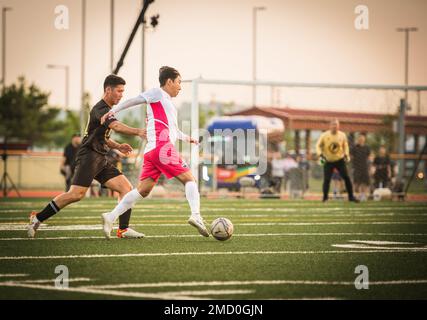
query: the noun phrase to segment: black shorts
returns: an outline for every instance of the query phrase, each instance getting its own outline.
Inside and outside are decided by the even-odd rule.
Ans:
[[[368,169],[364,170],[354,170],[353,177],[353,181],[355,184],[370,185],[370,179]]]
[[[106,156],[93,151],[86,151],[82,150],[78,154],[75,161],[75,167],[74,174],[72,180],[71,185],[86,187],[90,187],[94,179],[103,185],[109,180],[123,174],[114,166],[107,161]]]

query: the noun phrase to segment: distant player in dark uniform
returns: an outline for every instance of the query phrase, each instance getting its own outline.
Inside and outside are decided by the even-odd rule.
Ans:
[[[124,92],[125,80],[115,75],[110,75],[105,79],[104,86],[104,94],[103,99],[96,104],[91,110],[83,140],[75,159],[75,171],[73,176],[70,190],[56,197],[40,212],[32,212],[30,216],[30,224],[28,227],[28,236],[33,238],[40,224],[48,219],[70,204],[80,201],[85,195],[93,180],[94,179],[106,187],[119,193],[119,199],[132,190],[132,185],[121,172],[107,161],[106,156],[109,149],[116,149],[126,155],[132,153],[132,147],[127,144],[120,144],[110,139],[111,130],[122,134],[146,137],[146,129],[131,128],[118,121],[115,117],[111,117],[101,125],[101,119],[103,115],[109,112],[114,105],[118,104],[122,97]],[[129,223],[131,210],[128,210],[125,214],[120,217],[120,223],[118,235],[121,237],[134,238],[140,238],[144,235],[129,228]]]
[[[375,158],[373,164],[375,169],[374,178],[374,182],[375,188],[388,188],[392,174],[392,167],[390,158],[388,154],[387,155],[387,150],[385,146],[381,146],[379,149],[379,154]]]
[[[371,152],[370,148],[366,144],[366,136],[362,134],[358,136],[357,144],[352,148],[351,153],[353,161],[353,180],[355,187],[356,192],[359,192],[359,200],[366,201],[369,194],[370,183],[369,172],[369,157]]]
[[[60,167],[60,173],[64,176],[66,184],[65,192],[69,191],[71,184],[72,177],[74,173],[75,165],[75,158],[81,143],[81,139],[80,134],[73,134],[71,141],[64,149],[63,156]]]

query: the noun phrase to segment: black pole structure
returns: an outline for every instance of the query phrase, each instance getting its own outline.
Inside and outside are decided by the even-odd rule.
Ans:
[[[404,192],[405,196],[407,195],[409,189],[412,182],[416,175],[419,165],[422,160],[423,155],[427,153],[427,141],[426,141],[423,149],[420,153],[418,158],[416,162],[411,176],[406,185]]]
[[[8,173],[7,169],[8,151],[7,153],[8,147],[8,140],[7,135],[4,139],[2,158],[3,162],[3,172],[2,177],[0,183],[0,185],[3,195],[4,198],[7,198],[9,191],[8,182],[8,180],[11,186],[11,187],[16,193],[18,197],[22,197],[18,189],[14,183],[12,179]]]
[[[128,40],[125,47],[123,52],[113,72],[113,74],[118,74],[120,70],[124,63],[125,58],[128,52],[136,34],[140,25],[144,24],[145,14],[150,4],[151,4],[155,1],[153,0],[145,0],[140,14],[136,22]]]

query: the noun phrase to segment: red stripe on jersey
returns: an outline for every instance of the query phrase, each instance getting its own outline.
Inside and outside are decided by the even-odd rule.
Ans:
[[[160,142],[162,143],[169,142],[169,135],[168,120],[163,106],[161,102],[159,101],[160,102],[150,103],[151,108],[152,108],[155,125],[156,138],[156,142]],[[160,122],[155,120],[159,120],[165,123],[166,125]]]

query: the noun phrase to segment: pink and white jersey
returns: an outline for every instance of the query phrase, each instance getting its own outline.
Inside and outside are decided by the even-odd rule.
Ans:
[[[175,144],[177,139],[185,140],[189,137],[181,132],[178,127],[177,110],[173,103],[169,94],[160,88],[153,88],[141,94],[147,103],[147,144],[144,153],[147,153],[159,146],[169,143]]]

